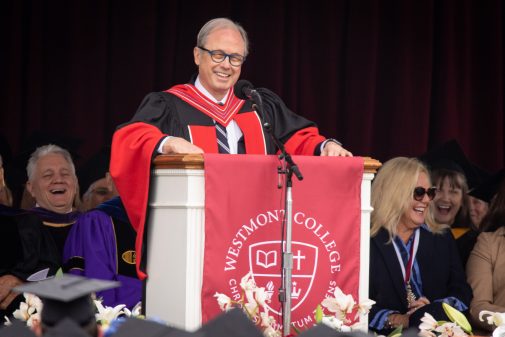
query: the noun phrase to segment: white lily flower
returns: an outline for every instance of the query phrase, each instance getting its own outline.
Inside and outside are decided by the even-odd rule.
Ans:
[[[254,290],[255,287],[256,289],[256,285],[253,279],[252,280],[252,276],[251,272],[247,273],[241,280],[240,286],[244,291],[249,290]]]
[[[436,335],[433,331],[425,330],[420,330],[418,334],[419,337],[436,337]]]
[[[220,308],[222,311],[226,311],[230,309],[231,307],[231,299],[227,295],[220,293],[215,292],[214,297],[216,298]]]
[[[25,301],[29,307],[33,308],[35,310],[40,313],[42,309],[42,303],[41,299],[37,296],[32,294],[26,293],[24,293]]]
[[[484,321],[483,316],[487,315],[486,319],[488,324],[491,325],[500,326],[505,324],[505,313],[493,312],[485,310],[484,310],[479,313],[479,319],[480,321]]]
[[[376,302],[370,299],[366,299],[359,303],[358,307],[358,311],[363,314],[368,314],[371,308]]]
[[[256,288],[254,293],[254,297],[259,306],[264,307],[266,306],[266,302],[269,302],[270,300],[271,294],[270,294],[267,292],[266,292],[264,287],[260,287],[262,288]]]
[[[275,321],[274,317],[270,316],[268,312],[268,311],[264,312],[261,312],[260,314],[261,322],[261,326],[266,327],[270,326],[275,323]]]
[[[322,305],[326,307],[330,312],[339,313],[337,312],[347,313],[351,313],[356,303],[351,295],[344,294],[340,288],[336,286],[334,293],[334,298],[328,299],[323,300]]]
[[[326,308],[331,312],[335,314],[338,319],[343,321],[347,321],[346,314],[351,312],[355,304],[354,300],[351,295],[347,295],[343,294],[341,290],[337,287],[335,291],[335,298],[325,298],[321,303],[322,306]]]
[[[6,316],[4,316],[4,320],[5,320],[4,324],[5,326],[9,326],[13,324],[12,323],[8,317]]]
[[[359,318],[360,314],[365,315],[367,315],[369,312],[371,308],[376,302],[370,299],[365,299],[358,304],[358,309],[355,315],[354,319],[356,320]]]
[[[106,328],[110,323],[113,320],[117,318],[124,313],[122,309],[126,306],[124,304],[118,305],[114,307],[104,307],[100,301],[94,300],[95,305],[98,311],[98,312],[95,316],[97,321],[101,323],[102,327]]]
[[[336,317],[332,316],[324,316],[321,321],[324,324],[333,329],[341,331],[340,330],[343,325],[344,325],[343,322]]]
[[[425,312],[423,317],[421,319],[421,323],[418,328],[423,331],[429,331],[434,330],[438,327],[438,323],[437,322],[434,318],[433,316],[426,312]]]
[[[248,307],[252,307],[256,306],[256,301],[254,298],[254,293],[256,288],[256,284],[252,278],[252,275],[249,271],[241,280],[240,286],[243,289],[248,303]]]
[[[255,301],[246,303],[243,304],[246,311],[253,317],[257,315],[259,307],[257,303]]]
[[[435,331],[440,333],[439,337],[468,337],[468,335],[455,323],[449,322],[441,325],[436,328]]]
[[[21,302],[20,305],[19,309],[16,309],[13,313],[13,317],[17,319],[22,321],[26,321],[29,319],[30,315],[29,311],[28,313],[29,306],[25,302]]]
[[[501,325],[494,329],[492,336],[493,337],[505,337],[505,325]]]
[[[139,317],[141,316],[142,302],[138,302],[132,309],[130,316],[135,317]]]

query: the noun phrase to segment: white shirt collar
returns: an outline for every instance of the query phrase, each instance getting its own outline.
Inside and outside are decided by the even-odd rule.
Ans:
[[[226,94],[223,98],[222,100],[218,100],[211,95],[204,87],[201,83],[198,76],[195,81],[195,87],[208,98],[214,102],[217,103],[222,103],[226,102],[229,91]]]

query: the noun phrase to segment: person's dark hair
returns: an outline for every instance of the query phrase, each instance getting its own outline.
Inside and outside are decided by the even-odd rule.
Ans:
[[[481,226],[485,232],[492,232],[505,225],[505,179],[503,179],[500,184],[499,188],[492,200],[488,212],[484,217],[482,221]]]

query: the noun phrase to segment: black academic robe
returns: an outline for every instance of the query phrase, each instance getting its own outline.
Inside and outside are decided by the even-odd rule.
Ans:
[[[423,294],[431,303],[449,297],[455,297],[468,307],[472,298],[472,291],[466,280],[466,278],[452,234],[448,231],[442,234],[434,234],[428,230],[421,228],[418,248],[416,257],[420,270]],[[401,269],[393,244],[389,240],[388,232],[382,228],[377,235],[371,238],[370,249],[369,298],[375,301],[369,315],[369,322],[373,321],[374,317],[382,310],[392,310],[403,314],[408,311],[407,296]],[[434,304],[416,312],[416,321],[427,311],[437,319],[447,319],[440,307]],[[387,335],[390,331],[380,329],[379,333]],[[417,327],[418,321],[413,324]]]
[[[153,158],[158,154],[157,149],[160,143],[167,135],[181,137],[202,148],[205,153],[218,153],[215,127],[213,119],[177,96],[167,92],[149,93],[139,107],[131,121],[119,127],[113,136],[110,172],[125,206],[131,223],[137,232],[136,246],[137,256],[137,271],[141,279],[145,279],[144,239],[144,227],[147,211],[151,166]],[[234,118],[245,136],[239,143],[239,149],[248,154],[275,154],[277,150],[270,136],[263,130],[262,121],[269,122],[276,137],[283,143],[288,153],[295,155],[320,155],[320,146],[325,139],[320,135],[315,124],[289,110],[279,97],[267,89],[258,89],[263,99],[264,116],[260,116],[255,112],[250,101],[242,101],[242,106]]]
[[[21,241],[19,235],[17,224],[16,216],[20,211],[16,212],[16,210],[6,206],[0,205],[0,276],[7,274],[10,269],[22,258],[22,254]]]
[[[9,229],[9,237],[2,237],[2,243],[17,244],[13,249],[13,254],[5,256],[7,262],[3,263],[0,269],[0,276],[7,275],[13,275],[24,281],[37,281],[55,275],[62,265],[63,247],[71,226],[79,215],[78,211],[66,214],[55,213],[39,207],[28,210],[14,210],[8,215],[4,215],[4,222],[8,218]],[[7,315],[11,314],[19,305],[23,298],[19,295],[2,314]]]
[[[275,154],[277,149],[270,136],[264,133],[259,122],[264,121],[269,122],[272,126],[273,133],[288,149],[291,154],[319,154],[319,146],[325,139],[318,134],[315,123],[314,123],[292,112],[277,95],[267,89],[258,89],[263,101],[264,116],[258,115],[253,109],[251,101],[245,101],[235,118],[244,133],[244,137],[241,141],[245,153],[253,153],[247,148],[254,146],[253,142],[257,142],[261,137],[261,142],[266,142],[266,154]],[[128,124],[136,122],[144,122],[155,126],[164,134],[183,138],[193,143],[197,142],[190,126],[198,126],[200,130],[206,127],[215,136],[215,125],[213,119],[171,93],[165,92],[155,92],[147,95],[142,102],[133,118]],[[217,152],[217,148],[207,143],[208,138],[204,138],[202,143],[197,145],[203,147],[206,152]],[[242,123],[241,119],[246,119],[251,116],[255,121],[247,120]],[[307,131],[312,131],[311,138],[306,137]],[[251,139],[247,139],[247,131],[251,132]],[[308,143],[306,148],[302,148],[304,143]],[[302,130],[306,133],[296,134]]]

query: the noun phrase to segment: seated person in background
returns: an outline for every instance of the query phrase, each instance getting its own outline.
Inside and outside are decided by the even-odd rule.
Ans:
[[[15,215],[18,236],[20,241],[20,257],[9,263],[9,268],[1,271],[0,280],[0,309],[5,310],[4,314],[8,314],[18,307],[23,296],[11,291],[12,288],[26,281],[35,281],[55,275],[62,263],[63,246],[71,226],[80,214],[73,209],[77,193],[77,179],[73,162],[69,152],[53,144],[37,148],[32,154],[28,162],[27,169],[28,180],[26,187],[36,201],[36,207]],[[2,238],[2,240],[11,240],[11,238]],[[13,258],[10,256],[1,258]]]
[[[398,326],[417,328],[425,312],[429,313],[437,320],[448,320],[442,308],[441,302],[446,302],[459,310],[464,311],[468,308],[471,298],[471,290],[465,279],[464,273],[454,240],[447,226],[437,224],[434,220],[430,204],[435,196],[436,188],[432,185],[427,168],[415,158],[398,157],[387,161],[380,169],[372,184],[371,199],[373,210],[371,218],[370,269],[370,282],[369,297],[377,303],[371,309],[369,317],[369,328],[385,336]]]
[[[78,170],[78,175],[82,194],[82,201],[80,209],[83,212],[93,209],[102,203],[118,195],[116,188],[109,173],[110,151],[110,147],[104,147],[94,155]]]
[[[95,208],[99,205],[109,200],[114,197],[118,196],[118,194],[112,179],[108,171],[103,177],[98,179],[92,183],[84,194],[83,194],[81,206],[81,211],[84,212]]]
[[[499,188],[491,203],[489,210],[487,214],[482,221],[483,232],[478,236],[477,241],[469,257],[466,269],[467,279],[473,290],[474,295],[470,307],[470,314],[474,325],[489,332],[496,327],[487,324],[486,320],[483,322],[479,320],[479,313],[484,310],[495,312],[505,312],[505,178],[505,170],[502,169],[497,175],[501,177],[501,183],[497,184]]]
[[[470,191],[468,195],[469,203],[469,213],[472,223],[476,228],[480,229],[482,221],[489,209],[489,202],[481,199],[477,197],[473,196]]]
[[[104,305],[113,307],[120,304],[125,304],[130,310],[141,300],[142,292],[141,282],[137,277],[135,266],[135,240],[136,234],[129,221],[122,203],[119,197],[114,197],[96,208],[81,215],[70,231],[66,243],[64,251],[64,270],[70,273],[98,279],[120,281],[122,285],[117,288],[98,292],[97,296],[103,298]]]
[[[0,205],[9,206],[9,207],[13,205],[13,200],[12,193],[8,187],[7,186],[5,182],[3,163],[2,157],[0,154]]]
[[[489,209],[490,198],[485,196],[479,192],[486,184],[486,179],[490,179],[491,175],[478,168],[478,175],[479,179],[473,183],[469,179],[469,190],[468,195],[469,215],[471,222],[470,229],[456,239],[458,247],[464,267],[465,267],[471,252],[477,240],[478,235],[482,232],[482,221]]]

